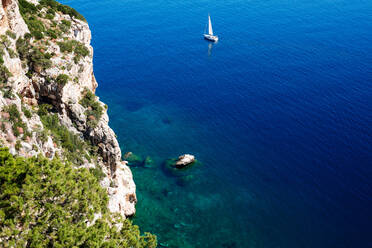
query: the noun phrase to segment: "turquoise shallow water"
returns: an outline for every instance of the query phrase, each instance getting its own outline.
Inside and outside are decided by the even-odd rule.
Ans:
[[[97,94],[109,107],[110,125],[117,134],[123,153],[130,151],[144,158],[149,155],[154,161],[153,168],[133,167],[138,197],[137,214],[134,220],[143,230],[155,233],[163,246],[176,247],[371,247],[372,195],[372,1],[320,0],[215,1],[209,0],[197,1],[131,0],[125,1],[99,0],[63,2],[76,8],[88,19],[93,35],[95,74],[99,83]],[[194,154],[201,163],[185,173],[187,178],[176,177],[164,169],[163,162],[167,159],[185,153]],[[211,13],[215,31],[220,37],[220,41],[213,45],[203,40],[201,35],[204,29],[208,12]]]

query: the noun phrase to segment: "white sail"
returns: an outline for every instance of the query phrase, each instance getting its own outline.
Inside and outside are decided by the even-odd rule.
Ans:
[[[208,22],[209,20],[208,25],[208,33],[209,35],[213,35],[213,31],[212,26],[210,15],[208,15]]]

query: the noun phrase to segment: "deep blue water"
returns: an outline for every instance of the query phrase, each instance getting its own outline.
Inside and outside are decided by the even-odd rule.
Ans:
[[[149,1],[137,0],[64,0],[87,18],[93,34],[94,68],[99,85],[97,93],[109,107],[110,124],[118,136],[123,153],[130,151],[142,157],[151,156],[155,163],[154,168],[133,167],[138,195],[137,214],[134,220],[143,230],[155,233],[162,245],[172,247],[310,247],[372,247],[372,1],[368,0],[201,0],[180,1],[158,0]],[[183,154],[193,153],[202,164],[185,173],[194,177],[186,182],[167,173],[162,164],[165,159]],[[209,11],[211,15],[215,33],[220,36],[220,41],[213,45],[201,39]]]

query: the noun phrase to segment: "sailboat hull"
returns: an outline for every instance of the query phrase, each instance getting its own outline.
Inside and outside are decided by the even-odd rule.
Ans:
[[[211,35],[207,34],[204,34],[204,39],[215,42],[219,41],[218,40],[218,36]]]

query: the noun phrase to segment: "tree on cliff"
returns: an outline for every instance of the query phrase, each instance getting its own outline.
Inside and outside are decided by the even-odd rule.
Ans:
[[[120,216],[115,216],[107,210],[108,195],[88,169],[82,168],[76,169],[69,163],[63,163],[57,159],[49,160],[40,156],[31,158],[15,157],[9,153],[8,148],[0,148],[0,243],[6,247],[133,247],[137,248],[144,247],[156,247],[156,237],[148,233],[141,235],[139,229],[128,220],[122,220]],[[120,230],[116,226],[123,226]]]

